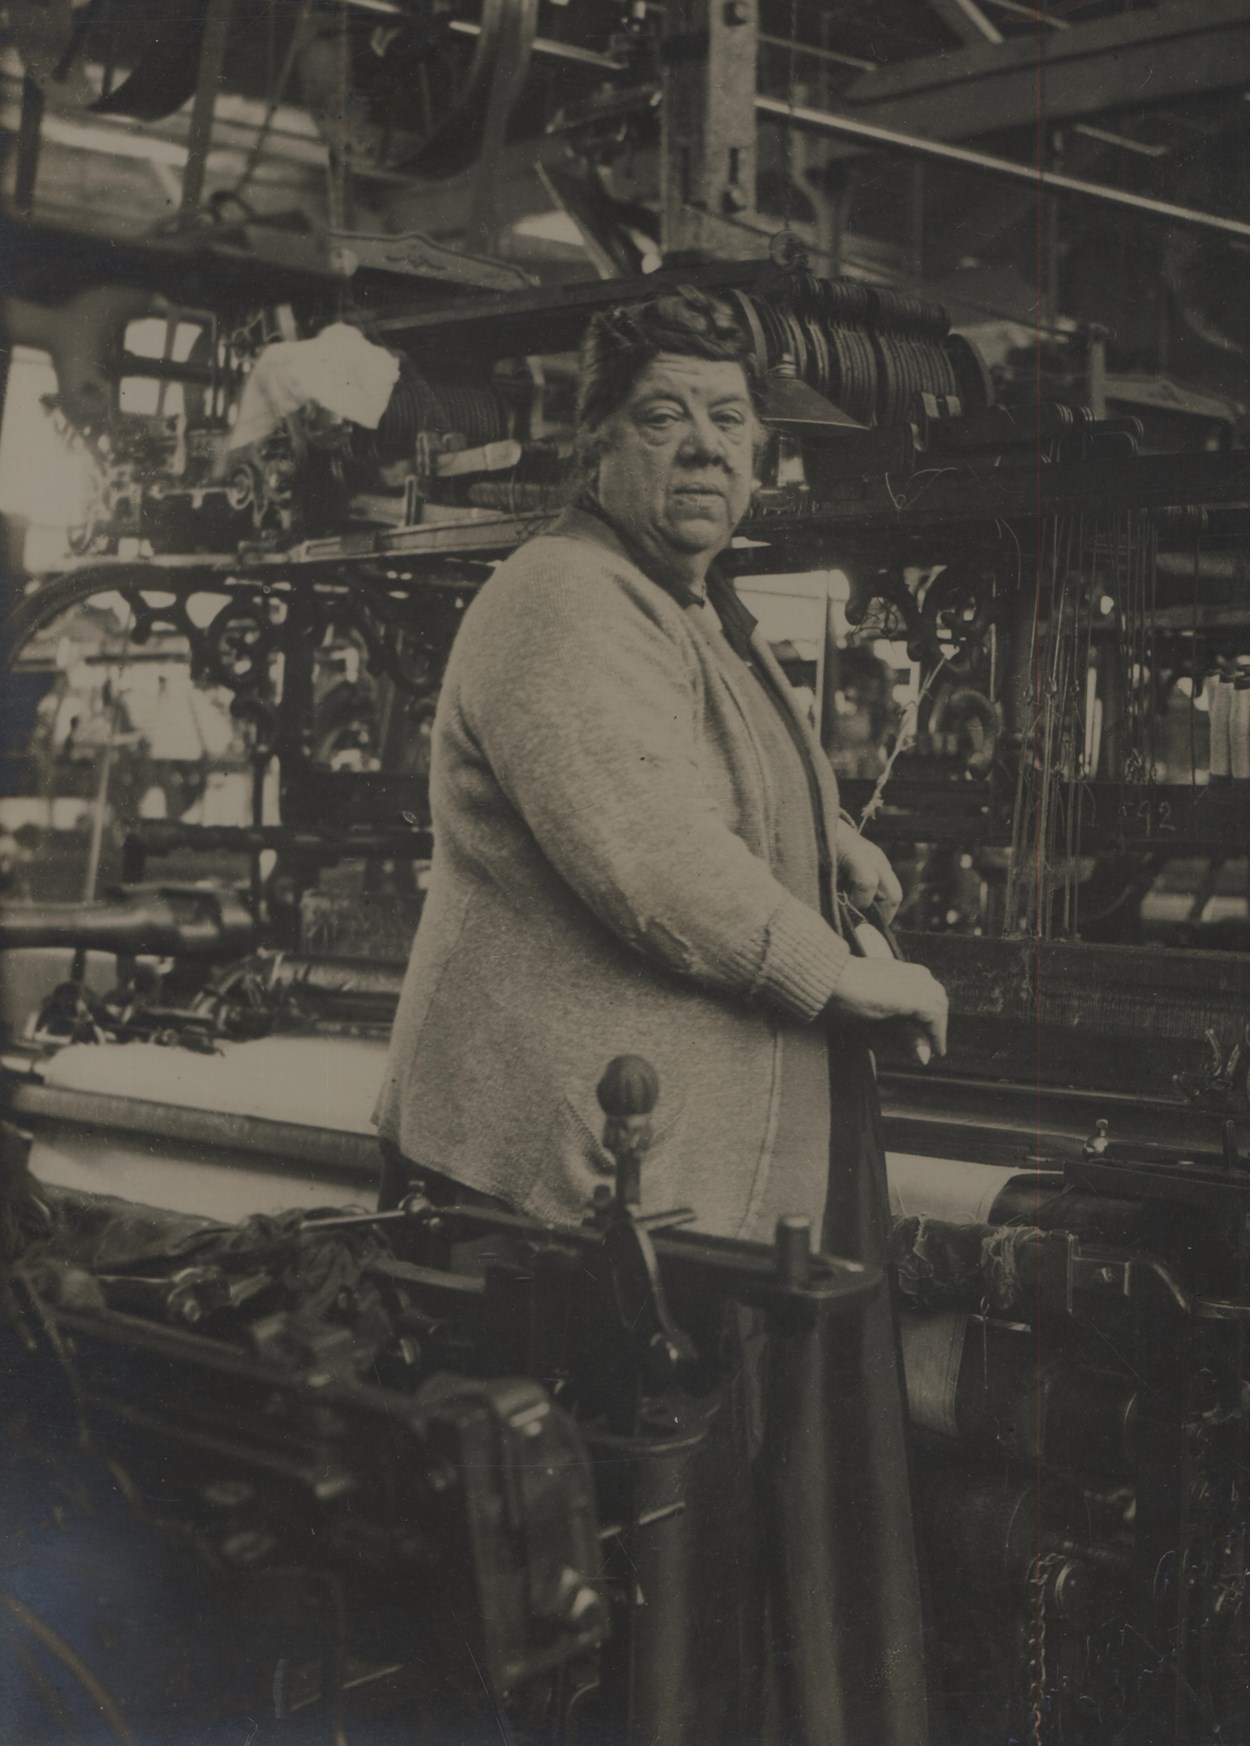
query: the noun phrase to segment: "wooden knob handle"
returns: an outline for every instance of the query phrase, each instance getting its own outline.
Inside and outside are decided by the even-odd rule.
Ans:
[[[620,1208],[641,1205],[640,1178],[641,1159],[651,1143],[651,1116],[659,1097],[659,1079],[656,1070],[645,1058],[635,1055],[621,1055],[610,1062],[597,1087],[598,1100],[605,1115],[604,1146],[614,1159],[617,1167],[616,1200]]]
[[[659,1079],[656,1071],[649,1061],[639,1055],[620,1055],[610,1062],[597,1086],[597,1097],[604,1114],[611,1120],[623,1121],[629,1118],[650,1115],[654,1110],[659,1094]]]

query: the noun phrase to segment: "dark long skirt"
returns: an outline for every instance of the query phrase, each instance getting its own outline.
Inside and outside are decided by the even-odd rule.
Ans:
[[[834,1319],[809,1336],[786,1337],[760,1312],[741,1310],[724,1324],[724,1393],[707,1442],[695,1465],[687,1501],[698,1618],[692,1633],[691,1691],[683,1739],[690,1746],[920,1746],[929,1741],[919,1576],[913,1532],[905,1405],[896,1318],[887,1286],[860,1319]],[[840,1034],[831,1041],[832,1121],[828,1206],[821,1247],[832,1255],[885,1266],[888,1205],[877,1093],[870,1052],[854,1037]]]
[[[889,1206],[879,1104],[871,1054],[861,1039],[841,1030],[830,1035],[832,1110],[829,1188],[822,1245],[824,1251],[884,1268],[887,1285],[865,1315],[857,1365],[831,1367],[828,1374],[840,1383],[839,1396],[828,1404],[834,1425],[835,1491],[839,1529],[836,1613],[844,1674],[845,1746],[922,1746],[929,1739],[919,1570],[913,1525],[906,1403],[896,1307],[888,1264]]]

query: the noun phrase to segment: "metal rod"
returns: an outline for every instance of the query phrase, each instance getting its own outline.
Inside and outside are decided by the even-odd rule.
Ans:
[[[536,36],[532,45],[533,53],[538,56],[580,64],[608,71],[626,71],[627,63],[619,57],[554,39]],[[411,16],[410,12],[396,0],[348,0],[348,4],[354,8],[381,16],[404,18]],[[447,27],[451,32],[475,37],[481,34],[481,24],[471,20],[451,19]]]
[[[32,211],[40,156],[41,136],[45,105],[42,89],[34,79],[27,75],[23,80],[17,148],[17,161],[14,200],[16,211],[28,215]]]
[[[532,44],[532,51],[535,56],[583,65],[606,71],[626,71],[629,64],[619,57],[582,47],[577,45],[543,37],[535,37]],[[449,29],[466,34],[480,34],[480,26],[457,20],[450,24]]]
[[[1249,223],[1050,171],[969,148],[902,133],[845,116],[757,94],[756,113],[864,144],[979,170],[992,175],[1028,183],[1037,188],[1072,193],[1190,226],[1250,240]]]
[[[13,360],[14,344],[2,308],[0,308],[0,431],[3,430],[4,419]],[[8,569],[9,555],[7,551],[0,550],[0,577]]]
[[[1143,156],[1154,158],[1165,156],[1171,148],[1166,145],[1151,144],[1089,123],[1078,122],[1073,124],[1073,132],[1102,143],[1110,144]]]
[[[878,62],[832,50],[809,42],[793,41],[789,38],[760,32],[758,36],[759,43],[793,52],[797,55],[810,57],[822,61],[845,66],[871,73],[878,71]]]
[[[1058,30],[1068,30],[1072,28],[1068,20],[1043,11],[1037,7],[1020,3],[1020,0],[983,0],[983,4],[988,4],[1003,12]]]
[[[199,211],[203,193],[208,152],[211,142],[215,105],[223,71],[234,0],[210,0],[201,53],[200,64],[187,141],[187,160],[184,172],[179,217],[180,224],[190,223]]]
[[[983,40],[996,45],[1001,45],[1004,39],[998,29],[984,14],[974,0],[929,0],[934,10],[944,18],[951,13],[958,13],[975,34]],[[958,24],[958,19],[948,19],[961,35],[967,35],[966,29]]]
[[[116,737],[119,704],[115,704],[111,718],[109,735],[101,751],[96,792],[93,803],[89,846],[83,886],[83,902],[91,902],[94,898],[102,850],[110,781]]]

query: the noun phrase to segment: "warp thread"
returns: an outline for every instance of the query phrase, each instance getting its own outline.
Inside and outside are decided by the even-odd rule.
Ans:
[[[893,1220],[888,1254],[904,1304],[910,1309],[929,1313],[956,1308],[974,1310],[984,1307],[997,1314],[1011,1314],[1028,1307],[1036,1276],[1036,1251],[1043,1237],[1034,1227],[951,1223],[917,1214]]]

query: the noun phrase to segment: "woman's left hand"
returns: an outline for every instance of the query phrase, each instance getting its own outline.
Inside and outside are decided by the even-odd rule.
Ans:
[[[890,924],[902,901],[903,894],[901,885],[882,850],[864,838],[844,819],[839,826],[837,841],[837,859],[840,888],[860,910],[867,911],[875,902],[884,921]]]

